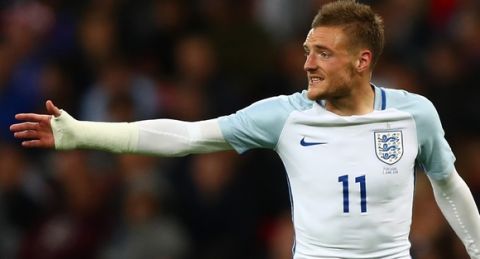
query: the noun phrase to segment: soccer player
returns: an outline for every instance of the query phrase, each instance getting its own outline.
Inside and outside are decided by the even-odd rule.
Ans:
[[[449,223],[463,243],[471,258],[480,258],[480,217],[469,188],[456,171],[454,164],[455,158],[447,142],[437,113],[433,105],[424,97],[404,91],[377,87],[370,82],[373,69],[381,54],[384,43],[383,21],[368,6],[351,1],[338,1],[323,6],[315,17],[304,44],[306,59],[304,67],[308,78],[308,89],[288,96],[278,96],[260,101],[231,115],[198,122],[186,122],[164,119],[124,123],[89,122],[75,120],[65,111],[60,110],[50,101],[45,102],[48,114],[17,114],[16,118],[25,122],[12,125],[11,130],[17,138],[23,139],[22,145],[26,147],[41,147],[65,150],[80,148],[97,149],[121,153],[135,153],[174,156],[234,149],[240,153],[253,148],[267,148],[275,150],[281,158],[287,171],[291,197],[295,239],[293,254],[294,259],[333,258],[411,258],[409,236],[411,222],[415,172],[415,164],[422,166],[431,182],[437,203]]]

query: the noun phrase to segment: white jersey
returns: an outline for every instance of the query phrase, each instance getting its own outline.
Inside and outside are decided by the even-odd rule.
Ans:
[[[444,135],[437,112],[431,103],[423,97],[403,91],[375,87],[375,109],[372,113],[356,116],[340,116],[326,110],[321,102],[309,101],[305,92],[265,99],[233,114],[218,119],[224,138],[240,153],[253,148],[270,148],[278,153],[286,168],[291,197],[293,222],[295,232],[294,259],[333,258],[410,258],[410,248],[409,235],[411,223],[415,173],[415,163],[421,165],[431,178],[442,179],[454,170],[454,157]]]

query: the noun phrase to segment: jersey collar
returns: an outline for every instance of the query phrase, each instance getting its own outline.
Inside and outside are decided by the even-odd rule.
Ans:
[[[371,85],[375,92],[374,103],[374,110],[385,110],[387,106],[386,94],[384,89],[379,87],[378,87],[372,83],[371,84]]]

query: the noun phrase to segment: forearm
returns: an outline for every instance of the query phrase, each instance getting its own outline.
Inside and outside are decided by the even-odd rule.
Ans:
[[[471,258],[480,258],[480,218],[476,204],[470,191],[466,184],[455,170],[447,179],[441,180],[435,180],[430,177],[436,201],[442,212],[452,228],[465,245],[467,251]]]
[[[142,153],[166,156],[182,156],[187,154],[204,153],[226,150],[231,150],[232,148],[224,139],[216,119],[194,122],[188,122],[166,119],[157,119],[137,122],[133,123],[138,127],[139,136],[138,141],[137,152]]]
[[[132,153],[136,151],[138,139],[138,130],[137,126],[131,123],[115,123],[99,122],[79,121],[70,116],[67,112],[62,111],[60,116],[56,117],[52,116],[51,123],[55,144],[55,148],[59,150],[84,149],[90,149],[103,150],[118,153]]]
[[[216,120],[203,121],[197,122],[186,122],[164,119],[134,122],[135,123],[116,123],[96,122],[78,121],[63,111],[60,117],[52,118],[51,123],[55,141],[55,148],[61,150],[66,150],[79,148],[103,150],[118,153],[133,153],[150,154],[164,156],[180,156],[192,153],[203,153],[231,149],[230,145],[225,141]]]

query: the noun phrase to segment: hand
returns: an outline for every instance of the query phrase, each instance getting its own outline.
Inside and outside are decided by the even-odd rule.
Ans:
[[[46,103],[46,107],[48,114],[22,113],[15,115],[15,118],[24,122],[11,125],[9,130],[14,133],[14,137],[17,138],[22,139],[22,146],[29,148],[55,148],[55,143],[53,133],[50,121],[53,116],[57,117],[60,116],[61,112],[53,103],[52,101],[48,100]]]

